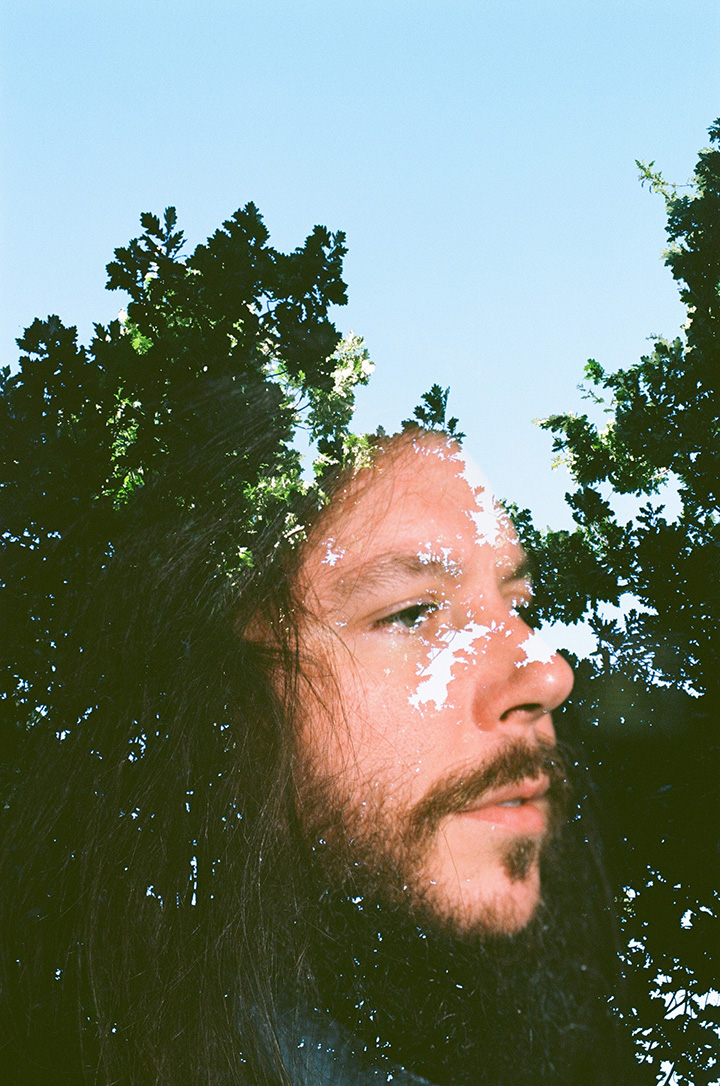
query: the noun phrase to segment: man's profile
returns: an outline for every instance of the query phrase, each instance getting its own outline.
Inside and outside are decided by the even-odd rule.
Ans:
[[[305,514],[306,540],[290,551],[278,546],[278,526],[267,528],[268,571],[252,569],[232,587],[226,612],[192,607],[190,578],[208,535],[189,546],[180,536],[165,565],[147,557],[148,541],[130,546],[101,610],[111,635],[121,611],[135,614],[120,662],[102,662],[106,698],[89,751],[69,755],[65,790],[108,812],[106,822],[87,819],[85,847],[64,860],[58,946],[72,945],[57,969],[58,983],[80,993],[84,1051],[86,1080],[175,1082],[182,1066],[191,1082],[303,1085],[384,1082],[437,1086],[620,1083],[611,996],[614,950],[605,892],[557,743],[551,714],[571,692],[572,671],[523,621],[531,593],[527,562],[511,524],[452,437],[418,428],[375,442],[361,467],[346,469],[327,485],[327,505]],[[37,894],[23,904],[23,924],[41,925],[47,908]],[[54,1012],[51,1030],[66,1038],[69,1025]],[[82,893],[72,893],[73,863],[82,868]],[[118,726],[132,720],[131,755]],[[186,859],[185,884],[171,881]],[[62,826],[47,848],[62,847]]]

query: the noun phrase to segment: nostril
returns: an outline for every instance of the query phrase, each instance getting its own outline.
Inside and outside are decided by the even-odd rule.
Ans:
[[[532,721],[545,714],[546,710],[544,706],[539,703],[521,703],[511,707],[500,715],[500,721],[504,722],[517,715],[525,717]]]

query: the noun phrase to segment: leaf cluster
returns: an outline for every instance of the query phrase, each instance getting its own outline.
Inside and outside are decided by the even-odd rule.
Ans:
[[[20,367],[0,372],[0,590],[5,618],[0,646],[0,710],[5,730],[5,764],[11,774],[15,751],[25,728],[42,719],[62,695],[62,678],[84,647],[72,640],[72,617],[98,574],[111,563],[121,540],[142,527],[163,526],[167,537],[212,528],[204,582],[232,583],[235,572],[256,561],[255,542],[265,523],[277,521],[288,538],[298,526],[293,507],[307,490],[293,436],[299,426],[307,426],[321,453],[324,471],[339,466],[355,447],[349,431],[355,386],[367,380],[372,368],[359,336],[342,342],[328,312],[347,300],[341,265],[346,251],[344,235],[316,226],[301,246],[287,254],[272,248],[262,216],[250,202],[188,256],[174,209],[141,216],[142,234],[117,251],[108,268],[108,288],[128,293],[127,309],[106,327],[98,325],[87,348],[57,316],[34,321],[20,340]]]
[[[421,398],[421,403],[413,410],[413,417],[402,421],[403,428],[408,429],[419,425],[428,430],[434,430],[444,433],[458,441],[462,441],[466,434],[457,430],[458,420],[455,416],[447,419],[447,404],[449,396],[449,386],[444,389],[436,382]]]

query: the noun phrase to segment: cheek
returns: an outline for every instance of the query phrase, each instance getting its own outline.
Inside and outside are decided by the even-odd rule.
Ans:
[[[312,692],[308,692],[309,709],[302,734],[302,746],[310,755],[317,768],[347,782],[356,793],[360,787],[372,792],[382,788],[385,800],[404,802],[413,798],[415,781],[424,778],[423,770],[428,762],[427,742],[429,734],[428,713],[412,704],[417,683],[409,681],[402,668],[363,667],[355,659],[347,661],[344,652],[339,660],[336,653],[331,670],[332,682],[316,683]]]
[[[356,640],[315,646],[314,659],[324,659],[324,666],[306,700],[310,707],[301,741],[319,772],[333,775],[355,799],[382,794],[383,801],[397,807],[414,805],[442,776],[477,758],[478,730],[466,728],[467,713],[463,707],[463,678],[471,669],[465,656],[447,649],[435,654],[424,643],[414,642],[408,646],[388,638],[381,641]]]

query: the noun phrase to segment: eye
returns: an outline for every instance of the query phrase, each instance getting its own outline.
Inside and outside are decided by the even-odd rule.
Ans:
[[[440,609],[440,603],[433,601],[415,603],[385,616],[375,621],[373,625],[377,628],[392,627],[398,627],[408,630],[416,630],[434,613]]]

